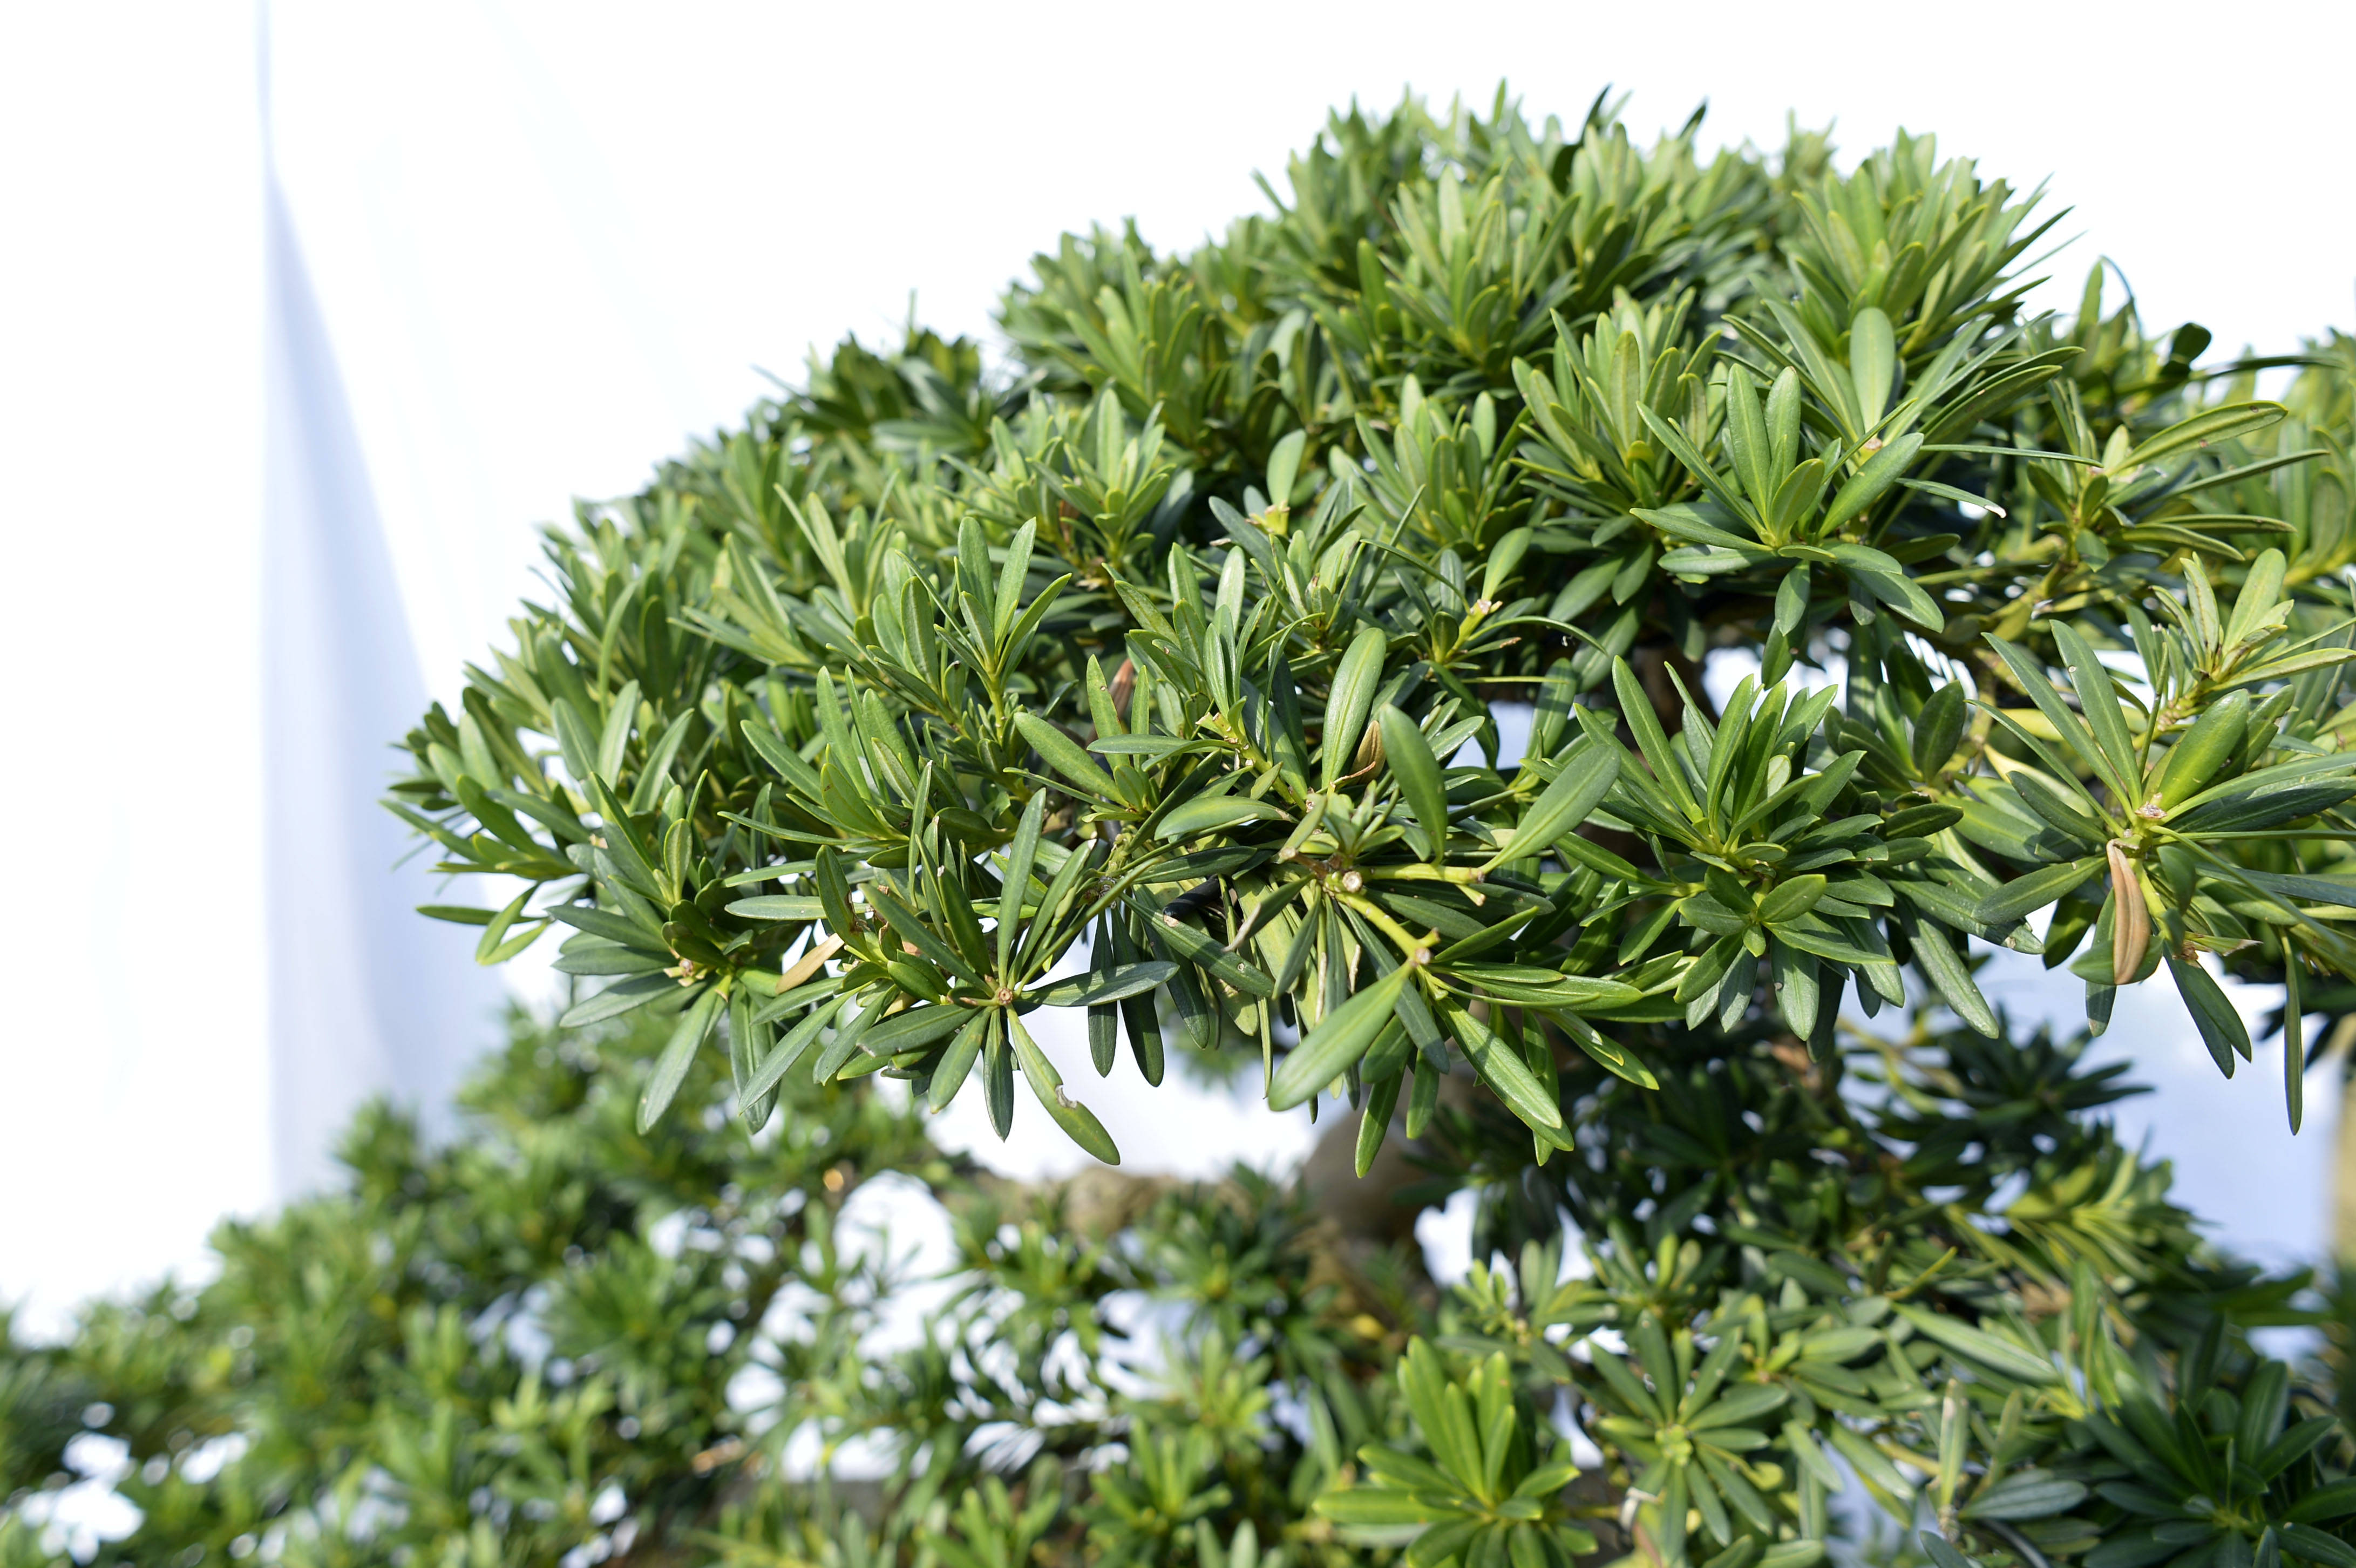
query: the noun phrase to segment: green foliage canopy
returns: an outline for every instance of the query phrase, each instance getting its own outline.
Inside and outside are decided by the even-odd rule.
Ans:
[[[1552,1192],[1504,1169],[1517,1121],[1477,1095],[1442,1103],[1423,1146],[1495,1197],[1482,1242],[1519,1255],[1436,1298],[1404,1257],[1337,1272],[1303,1198],[1245,1170],[1215,1187],[1154,1186],[1091,1219],[1082,1192],[1012,1193],[926,1140],[916,1108],[850,1085],[781,1079],[776,1117],[757,1138],[741,1125],[724,1061],[698,1057],[661,1126],[642,1134],[630,1079],[658,1058],[669,1028],[645,1013],[571,1032],[522,1022],[466,1093],[464,1134],[439,1148],[380,1109],[346,1136],[349,1187],[217,1233],[218,1278],[91,1310],[64,1346],[0,1341],[1,1546],[7,1568],[54,1568],[39,1526],[85,1431],[121,1442],[139,1526],[98,1560],[139,1568],[251,1562],[309,1568],[659,1561],[751,1568],[1015,1568],[1016,1564],[1289,1568],[1449,1560],[1814,1564],[1849,1525],[1836,1505],[1846,1470],[1896,1520],[1939,1526],[1994,1563],[2150,1562],[2240,1544],[2340,1568],[2356,1512],[2349,1440],[2325,1380],[2253,1352],[2246,1328],[2306,1321],[2299,1284],[2217,1256],[2168,1195],[2168,1176],[2088,1115],[2132,1090],[2075,1043],[1996,1044],[1960,1027],[1863,1038],[1806,1071],[1660,1028],[1661,1092],[1605,1075],[1581,1113],[1602,1160],[1579,1181],[1584,1262],[1568,1269]],[[863,1231],[918,1184],[947,1206],[949,1266],[922,1334],[880,1333],[924,1283]],[[874,1480],[830,1483],[809,1466],[864,1445]],[[1583,1466],[1557,1427],[1566,1412],[1597,1448]],[[1912,1564],[1884,1527],[1867,1560]]]
[[[1601,105],[1575,128],[1531,125],[1502,98],[1491,116],[1338,115],[1264,216],[1184,256],[1157,254],[1130,230],[1067,238],[1005,302],[1012,375],[918,329],[889,360],[847,346],[798,393],[550,542],[559,597],[517,620],[515,647],[414,733],[399,808],[464,871],[521,878],[504,908],[436,912],[482,923],[487,961],[565,926],[561,970],[605,982],[567,1015],[580,1025],[648,1006],[675,1020],[640,1099],[651,1126],[707,1042],[724,1036],[743,1116],[758,1127],[784,1076],[901,1078],[932,1109],[974,1090],[1004,1137],[1022,1078],[1043,1113],[1100,1161],[1119,1155],[1023,1021],[1040,1006],[1082,1007],[1098,1073],[1128,1049],[1157,1084],[1171,1036],[1202,1051],[1256,1050],[1274,1109],[1344,1093],[1358,1110],[1361,1175],[1392,1135],[1427,1135],[1451,1079],[1471,1080],[1520,1125],[1527,1155],[1482,1154],[1494,1187],[1545,1189],[1600,1234],[1664,1199],[1659,1190],[1599,1201],[1591,1107],[1618,1083],[1687,1103],[1695,1052],[1728,1069],[1780,1038],[1829,1063],[1846,996],[1869,1017],[1919,991],[1991,1039],[2007,1032],[1974,978],[1973,938],[2072,964],[2094,1026],[2163,964],[2226,1076],[2253,1047],[2208,963],[2286,983],[2286,1111],[2299,1123],[2304,970],[2351,981],[2348,720],[2349,356],[2306,355],[2285,403],[2254,398],[2254,360],[2204,371],[2197,325],[2157,339],[2091,275],[2074,322],[2024,310],[2038,202],[1907,135],[1842,174],[1820,140],[1700,156],[1693,126],[1642,149]],[[1498,1371],[1457,1385],[1423,1362],[1419,1426],[1456,1491],[1372,1460],[1430,1523],[1417,1562],[1572,1551],[1496,1500],[1503,1450],[1440,1447],[1447,1397],[1503,1422]],[[1723,1550],[1738,1550],[1720,1501],[1759,1492],[1679,1436],[1635,1488],[1664,1512],[1653,1551],[1679,1557],[1687,1498]],[[1612,1384],[1623,1422],[1687,1420],[1686,1372],[1655,1356]],[[1704,667],[1730,654],[1758,667],[1713,703]],[[1499,703],[1529,703],[1527,745],[1507,761]],[[1879,1227],[1877,1297],[1904,1227]],[[1740,1352],[1721,1325],[1701,1385]]]
[[[972,347],[917,333],[888,361],[850,345],[797,393],[549,543],[558,596],[515,621],[516,644],[415,732],[398,807],[459,870],[521,879],[504,908],[432,911],[481,924],[487,961],[566,927],[561,970],[606,981],[572,1022],[658,1005],[679,1022],[643,1099],[651,1123],[705,1042],[724,1035],[752,1121],[782,1074],[904,1077],[936,1108],[975,1085],[1003,1136],[1022,1077],[1044,1113],[1100,1160],[1119,1155],[1023,1024],[1037,1006],[1085,1007],[1098,1072],[1127,1045],[1158,1083],[1167,1018],[1197,1048],[1255,1045],[1277,1109],[1341,1086],[1369,1109],[1368,1158],[1400,1101],[1411,1135],[1460,1066],[1527,1125],[1536,1158],[1569,1146],[1557,1047],[1649,1086],[1635,1026],[1773,1021],[1822,1050],[1847,994],[1868,1014],[1904,1004],[1907,966],[1974,1027],[1998,1032],[1966,959],[1974,937],[2075,963],[2094,1022],[2163,962],[2226,1072],[2251,1044],[2201,955],[2256,973],[2356,975],[2341,849],[2356,759],[2344,751],[2346,364],[2314,356],[2285,404],[2247,398],[2249,364],[2196,372],[2201,328],[2153,340],[2091,280],[2074,324],[2022,312],[2034,203],[1910,136],[1839,175],[1817,144],[1699,158],[1692,129],[1641,152],[1610,116],[1536,130],[1505,104],[1492,119],[1342,116],[1292,172],[1292,199],[1186,257],[1158,256],[1130,231],[1069,238],[1006,303],[1017,375],[993,380]],[[1534,703],[1524,755],[1505,763],[1496,703]],[[1760,666],[1716,706],[1701,668],[1731,653]],[[1837,665],[1847,695],[1794,675]],[[1087,980],[1053,978],[1085,941]]]
[[[1003,1137],[1023,1079],[1040,1112],[1100,1161],[1119,1151],[1033,1036],[1040,1006],[1082,1008],[1094,1067],[1162,1080],[1170,1047],[1254,1058],[1271,1106],[1350,1101],[1359,1174],[1408,1141],[1432,1177],[1407,1201],[1477,1192],[1476,1250],[1518,1260],[1434,1300],[1399,1261],[1304,1288],[1311,1224],[1277,1194],[1183,1194],[1086,1242],[1056,1209],[974,1221],[960,1262],[974,1309],[950,1337],[880,1368],[818,1335],[770,1428],[890,1434],[894,1467],[867,1523],[701,1484],[743,1424],[676,1356],[709,1311],[650,1298],[605,1391],[549,1394],[490,1347],[448,1338],[552,1271],[543,1252],[424,1271],[450,1296],[338,1385],[376,1416],[255,1446],[171,1541],[220,1548],[270,1516],[327,1519],[318,1552],[541,1561],[579,1543],[594,1480],[611,1475],[664,1549],[773,1563],[1558,1563],[1605,1551],[1672,1568],[1804,1568],[1822,1556],[1846,1473],[1954,1568],[1954,1545],[2023,1567],[2356,1563],[2351,1448],[2325,1381],[2252,1351],[2248,1328],[2305,1319],[2298,1288],[2202,1249],[2154,1167],[2088,1115],[2123,1091],[2072,1043],[2016,1036],[1979,987],[1974,939],[2072,965],[2094,1026],[2163,965],[2227,1077],[2253,1050],[2211,967],[2288,983],[2286,1092],[2297,1128],[2304,1015],[2352,983],[2347,587],[2356,344],[2311,345],[2278,402],[2256,399],[2254,360],[2203,369],[2201,328],[2155,337],[2092,275],[2074,319],[2029,314],[2038,202],[1909,136],[1841,173],[1820,137],[1701,156],[1695,125],[1640,148],[1611,112],[1534,126],[1501,97],[1493,113],[1336,115],[1263,216],[1185,255],[1159,255],[1128,230],[1067,238],[1004,303],[1009,366],[918,328],[885,355],[849,342],[751,419],[549,538],[553,596],[415,732],[395,805],[456,871],[519,880],[504,907],[427,911],[480,926],[486,962],[562,927],[572,1030],[638,1042],[587,1096],[622,1165],[749,1137],[741,1170],[672,1169],[666,1205],[753,1205],[809,1240],[782,1271],[840,1300],[821,1244],[832,1188],[772,1163],[844,1118],[958,1208],[976,1188],[861,1079],[888,1076],[929,1110],[977,1092]],[[24,1389],[84,1377],[142,1457],[205,1420],[264,1433],[296,1385],[146,1429],[99,1319],[63,1359],[19,1356]],[[1159,1404],[1108,1370],[1116,1289],[1185,1303]],[[409,1490],[401,1535],[342,1529],[329,1477],[367,1472]],[[427,1434],[482,1444],[475,1489],[406,1462]],[[552,1194],[544,1248],[591,1225],[581,1173]],[[605,1420],[680,1423],[638,1470]],[[1579,1477],[1559,1411],[1601,1455]],[[1584,1237],[1587,1271],[1564,1272],[1563,1218]],[[757,1318],[751,1274],[712,1288]],[[1713,702],[1710,661],[1753,671]]]

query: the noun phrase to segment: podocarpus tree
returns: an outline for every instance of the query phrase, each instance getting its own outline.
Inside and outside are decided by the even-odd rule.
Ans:
[[[2167,973],[2226,1077],[2253,1052],[2216,972],[2284,983],[2287,1114],[2298,1123],[2304,994],[2355,975],[2346,676],[2352,365],[2345,338],[2308,354],[2282,403],[2254,400],[2254,360],[2203,369],[2200,327],[2156,338],[2092,276],[2072,320],[2027,310],[2037,202],[1908,136],[1839,173],[1821,141],[1700,156],[1692,128],[1641,150],[1609,113],[1535,128],[1502,101],[1493,115],[1336,117],[1275,206],[1188,255],[1158,254],[1130,231],[1066,238],[1005,301],[1006,369],[922,330],[887,356],[846,345],[797,392],[549,541],[555,595],[416,732],[398,807],[457,870],[521,880],[503,908],[428,911],[481,924],[487,961],[561,927],[575,1026],[648,1008],[672,1021],[637,1092],[653,1129],[703,1053],[725,1051],[744,1122],[763,1126],[783,1081],[891,1077],[928,1107],[980,1094],[1001,1134],[1035,1110],[1104,1162],[1118,1151],[1034,1036],[1040,1007],[1080,1009],[1094,1068],[1162,1080],[1170,1048],[1254,1057],[1271,1107],[1348,1105],[1361,1175],[1391,1139],[1483,1199],[1479,1234],[1527,1266],[1479,1283],[1483,1315],[1407,1352],[1387,1436],[1323,1473],[1317,1517],[1426,1564],[1563,1562],[1602,1523],[1656,1563],[1794,1568],[1821,1551],[1837,1455],[1870,1491],[1976,1552],[2035,1563],[2091,1549],[2094,1567],[2286,1557],[2350,1568],[2348,1441],[2235,1337],[2283,1296],[2190,1260],[2138,1162],[2070,1118],[2099,1102],[2064,1048],[2015,1039],[1974,978],[1989,943],[2072,967],[2099,1029],[2119,989]],[[1841,1034],[1911,998],[1962,1027],[1871,1048]],[[1580,1489],[1545,1416],[1561,1396],[1602,1454],[1601,1491]],[[1593,1280],[1559,1283],[1547,1249],[1567,1215],[1587,1240]],[[1845,1070],[1856,1050],[1885,1064],[1870,1095]]]

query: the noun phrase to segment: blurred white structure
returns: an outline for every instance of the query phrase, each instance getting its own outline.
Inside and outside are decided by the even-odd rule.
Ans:
[[[198,1259],[210,1221],[317,1178],[327,1139],[357,1095],[382,1089],[431,1099],[493,1028],[467,932],[408,917],[418,888],[388,874],[401,839],[371,804],[397,732],[491,642],[532,580],[534,524],[638,483],[652,462],[736,413],[816,341],[891,335],[913,289],[926,321],[981,333],[995,293],[1062,230],[1133,214],[1156,243],[1181,247],[1249,209],[1335,102],[1393,103],[1402,83],[1485,105],[1503,70],[1532,110],[1576,117],[1607,81],[1631,91],[1636,126],[1674,125],[1707,96],[1711,138],[1777,142],[1789,108],[1860,153],[1904,121],[2026,187],[2051,174],[2073,247],[2047,301],[2066,309],[2095,249],[2119,259],[2156,324],[2200,315],[2224,346],[2276,349],[2349,312],[2356,207],[2319,198],[2345,136],[2321,68],[2356,42],[2346,6],[2280,5],[2230,30],[2178,4],[2150,5],[2123,31],[2111,7],[1990,3],[1960,32],[1951,14],[1698,5],[1681,13],[1671,40],[1644,11],[1507,3],[1439,20],[1427,5],[1113,11],[1081,5],[851,8],[717,3],[656,10],[453,0],[389,9],[280,0],[270,25],[277,193],[265,179],[252,0],[16,8],[0,19],[0,195],[12,223],[0,256],[0,454],[8,479],[10,744],[0,792],[16,854],[0,923],[10,1002],[0,1048],[0,1298],[32,1294],[43,1314]],[[2164,995],[2145,1029],[2127,1003],[2112,1037],[2169,1090],[2138,1111],[2228,1235],[2296,1251],[2319,1243],[2324,1126],[2290,1144],[2266,1073],[2222,1087]],[[1299,1146],[1302,1133],[1242,1125],[1201,1145]],[[1060,1157],[1019,1139],[1012,1163]]]
[[[387,1091],[434,1114],[447,1100],[500,1006],[498,979],[471,964],[469,932],[412,913],[435,887],[408,827],[377,803],[387,774],[388,746],[426,705],[407,617],[333,347],[275,168],[266,165],[262,578],[262,853],[268,991],[268,1122],[273,1190],[283,1196],[334,1178],[324,1138],[368,1095]]]

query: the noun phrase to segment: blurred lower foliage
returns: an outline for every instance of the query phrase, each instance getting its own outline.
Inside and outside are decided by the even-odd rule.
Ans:
[[[735,1116],[723,1065],[700,1063],[674,1116],[640,1133],[628,1070],[661,1048],[662,1025],[559,1032],[521,1018],[466,1096],[463,1131],[437,1145],[389,1109],[365,1112],[344,1138],[347,1187],[217,1231],[218,1278],[89,1308],[62,1343],[0,1334],[0,1566],[60,1562],[58,1499],[106,1453],[139,1522],[123,1539],[80,1544],[109,1565],[710,1563],[738,1568],[1012,1568],[1016,1564],[1660,1563],[1804,1568],[1838,1542],[1874,1562],[1921,1563],[1911,1530],[1937,1530],[1987,1563],[2356,1564],[2356,1455],[2334,1391],[2346,1310],[2306,1275],[2265,1273],[2206,1245],[2158,1165],[2121,1144],[2102,1109],[2135,1090],[2074,1043],[2035,1035],[2016,1048],[1915,1018],[1907,1035],[1850,1036],[1826,1060],[1766,1028],[1733,1050],[1662,1025],[1652,1050],[1687,1091],[1647,1095],[1593,1066],[1563,1068],[1576,1146],[1532,1165],[1526,1129],[1485,1095],[1443,1094],[1395,1196],[1411,1208],[1473,1191],[1477,1266],[1451,1290],[1434,1287],[1410,1245],[1345,1249],[1301,1186],[1243,1170],[1205,1186],[1096,1171],[1070,1187],[1016,1187],[935,1146],[895,1085],[797,1085],[758,1133]],[[2323,1354],[2286,1366],[2252,1344],[2253,1328],[2317,1326]],[[916,1270],[906,1241],[920,1222],[947,1231],[950,1259]]]

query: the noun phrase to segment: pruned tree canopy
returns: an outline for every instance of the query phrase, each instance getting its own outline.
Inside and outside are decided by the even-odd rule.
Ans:
[[[1118,1152],[1031,1039],[1033,1009],[1084,1006],[1099,1072],[1120,1041],[1158,1082],[1167,1025],[1200,1050],[1256,1046],[1279,1110],[1341,1086],[1371,1107],[1368,1156],[1400,1101],[1410,1137],[1460,1067],[1529,1127],[1536,1156],[1568,1146],[1557,1046],[1650,1089],[1645,1030],[1676,1024],[1730,1042],[1777,1028],[1826,1051],[1845,995],[1869,1018],[1919,979],[1971,1026],[2000,1032],[1967,962],[1973,938],[2073,963],[2094,1023],[2163,963],[2225,1070],[2251,1047],[2203,958],[2254,974],[2356,974],[2341,851],[2356,757],[2343,751],[2349,423],[2345,365],[2317,357],[2282,403],[2248,397],[2252,362],[2200,370],[2201,328],[2154,339],[2092,279],[2073,323],[2024,312],[2024,258],[2051,226],[2033,202],[1911,136],[1839,175],[1819,145],[1699,157],[1690,131],[1643,151],[1601,111],[1580,126],[1344,117],[1291,171],[1292,197],[1187,257],[1157,256],[1130,231],[1067,239],[1005,303],[1012,368],[919,331],[889,360],[848,346],[795,394],[550,541],[558,597],[528,609],[457,714],[428,714],[397,807],[462,870],[521,880],[504,908],[432,912],[483,924],[487,961],[565,928],[561,970],[603,981],[573,1023],[659,1004],[680,1021],[644,1099],[651,1124],[691,1053],[724,1036],[753,1122],[782,1072],[903,1077],[935,1108],[970,1088],[1006,1132],[1022,1077],[1044,1113],[1105,1162]],[[1707,670],[1752,671],[1713,703]],[[1055,978],[1085,946],[1087,979]]]
[[[1077,1009],[1096,1074],[1241,1066],[1274,1109],[1321,1105],[1403,1214],[1470,1187],[1481,1268],[1443,1296],[1404,1251],[1344,1250],[1272,1188],[1166,1192],[1089,1228],[1054,1199],[966,1233],[961,1315],[903,1358],[804,1359],[766,1422],[696,1402],[695,1484],[629,1487],[660,1552],[781,1563],[1644,1563],[1655,1568],[1808,1568],[1858,1488],[1916,1536],[1880,1538],[1877,1561],[2356,1568],[2356,1455],[2326,1366],[2269,1360],[2247,1331],[2319,1319],[2310,1281],[2238,1264],[2197,1240],[2166,1176],[2092,1113],[2130,1090],[2075,1041],[2017,1031],[1978,982],[1995,947],[2072,969],[2099,1033],[2120,989],[2167,976],[2227,1079],[2254,1049],[2221,974],[2286,985],[2284,1093],[2297,1131],[2308,1019],[2356,998],[2350,499],[2356,342],[2337,335],[2286,360],[2217,360],[2197,324],[2156,336],[2092,274],[2073,317],[2025,304],[2055,212],[1911,135],[1842,169],[1821,136],[1704,155],[1696,124],[1641,146],[1609,106],[1537,125],[1501,94],[1493,113],[1336,114],[1260,215],[1187,254],[1158,253],[1130,230],[1066,237],[1004,300],[1005,361],[917,328],[884,353],[848,341],[734,429],[549,535],[552,596],[412,733],[394,805],[456,872],[509,879],[503,907],[426,911],[480,926],[487,963],[558,937],[574,1037],[612,1040],[584,1104],[630,1104],[633,1147],[751,1138],[725,1196],[660,1187],[726,1240],[774,1146],[871,1106],[862,1150],[773,1220],[815,1264],[845,1186],[898,1168],[965,1214],[981,1178],[890,1118],[980,1095],[999,1133],[1035,1115],[1108,1165],[1119,1152],[1039,1041],[1044,1008]],[[872,1435],[894,1455],[863,1515],[770,1487],[792,1431]],[[559,1271],[515,1253],[434,1273],[479,1313]],[[1107,1305],[1124,1290],[1182,1303],[1160,1352]],[[504,1538],[534,1562],[585,1530],[555,1502]],[[273,1505],[337,1524],[314,1449]],[[615,1381],[616,1410],[691,1373]],[[406,1547],[458,1554],[455,1523]]]

